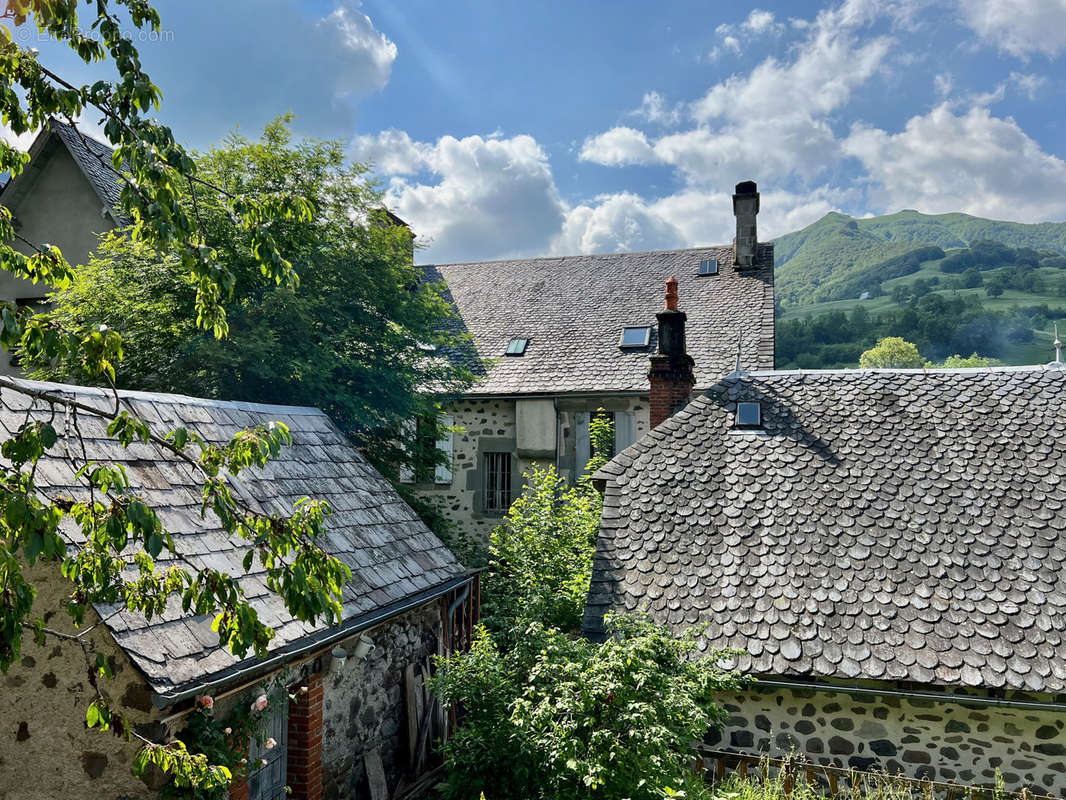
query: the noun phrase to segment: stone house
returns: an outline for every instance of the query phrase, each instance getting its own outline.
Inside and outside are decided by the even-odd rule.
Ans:
[[[629,446],[658,421],[689,400],[692,386],[673,397],[677,383],[666,373],[649,377],[648,359],[659,347],[662,334],[656,313],[663,309],[663,285],[673,276],[688,314],[687,346],[695,361],[694,386],[698,391],[709,386],[734,366],[739,354],[750,367],[770,369],[774,364],[774,281],[772,244],[758,243],[755,229],[760,197],[753,182],[738,184],[734,202],[738,236],[734,245],[668,251],[524,259],[424,266],[425,279],[443,284],[458,315],[457,325],[469,334],[479,356],[490,364],[481,380],[462,397],[446,404],[444,422],[457,431],[438,443],[450,465],[427,471],[411,470],[404,477],[463,530],[485,540],[521,490],[523,474],[533,465],[555,465],[561,473],[576,481],[591,456],[589,429],[591,417],[601,409],[613,418],[617,451]]]
[[[943,370],[888,370],[732,373],[602,468],[595,477],[605,488],[605,505],[584,626],[587,635],[600,636],[605,611],[643,612],[676,630],[706,624],[701,647],[742,649],[735,666],[758,679],[739,695],[723,698],[732,717],[709,744],[739,752],[779,756],[793,748],[815,763],[878,769],[971,784],[991,784],[999,768],[1008,788],[1066,793],[1066,434],[1066,369],[1058,362],[1044,367]]]
[[[310,408],[282,407],[133,392],[120,392],[120,405],[165,432],[182,425],[211,442],[226,442],[239,430],[272,420],[285,423],[294,441],[263,469],[244,471],[230,483],[242,501],[267,513],[290,513],[296,500],[307,495],[327,501],[332,508],[322,545],[352,569],[352,580],[344,587],[342,620],[338,626],[309,625],[289,617],[279,597],[268,590],[257,561],[247,574],[241,565],[248,543],[225,536],[211,511],[201,517],[200,483],[188,465],[149,443],[123,447],[106,433],[115,395],[96,389],[17,381],[40,392],[74,395],[83,403],[102,409],[102,417],[80,412],[76,421],[84,438],[87,458],[124,465],[134,492],[157,511],[189,565],[224,570],[235,576],[261,616],[276,632],[267,659],[238,659],[220,647],[209,616],[189,617],[176,603],[152,620],[105,606],[92,609],[80,633],[109,661],[116,676],[102,687],[144,735],[161,742],[180,732],[197,696],[213,696],[216,716],[272,687],[290,691],[296,699],[272,699],[264,724],[279,744],[268,752],[254,745],[251,757],[269,762],[232,790],[231,797],[255,800],[378,797],[383,788],[391,792],[427,764],[425,743],[446,732],[445,715],[423,688],[432,655],[466,645],[477,614],[478,584],[321,411]],[[49,638],[42,647],[27,639],[20,659],[1,680],[0,799],[49,800],[56,797],[149,798],[157,784],[136,779],[130,769],[138,745],[84,727],[85,708],[90,698],[82,652],[76,644]],[[37,483],[75,496],[82,491],[73,475],[81,456],[63,451],[62,438],[75,421],[60,414],[53,421],[62,441],[37,468]],[[0,421],[9,435],[28,419],[51,416],[47,402],[4,388]],[[38,568],[36,615],[60,608],[70,586],[53,565]],[[51,627],[77,634],[62,611],[49,615]]]

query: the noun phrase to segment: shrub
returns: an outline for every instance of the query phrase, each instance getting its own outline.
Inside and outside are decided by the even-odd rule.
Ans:
[[[439,660],[432,690],[446,703],[458,703],[466,715],[446,747],[449,770],[444,796],[467,799],[481,792],[494,800],[573,800],[577,798],[625,798],[651,800],[682,790],[691,798],[703,793],[702,777],[692,771],[691,743],[725,721],[726,713],[714,702],[715,693],[739,688],[743,679],[718,667],[724,653],[712,653],[696,658],[697,633],[692,631],[679,638],[643,617],[616,617],[605,621],[611,635],[602,645],[530,623],[505,651],[481,628],[469,653]]]
[[[552,466],[545,469],[535,468],[526,475],[527,485],[521,496],[514,501],[503,523],[491,533],[489,567],[483,582],[483,612],[486,623],[496,632],[505,634],[517,625],[532,621],[566,630],[579,628],[591,576],[592,561],[602,505],[600,494],[587,481],[571,488]]]

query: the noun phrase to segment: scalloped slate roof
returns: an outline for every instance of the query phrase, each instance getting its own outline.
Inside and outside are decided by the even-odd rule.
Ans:
[[[744,363],[749,369],[774,367],[773,244],[760,244],[757,268],[740,272],[733,267],[733,246],[607,255],[592,255],[422,266],[426,280],[446,282],[449,298],[458,312],[457,327],[469,332],[479,355],[494,362],[483,380],[467,393],[471,395],[511,395],[592,392],[648,392],[648,356],[656,350],[655,315],[662,308],[665,281],[673,275],[679,282],[680,307],[687,313],[687,346],[696,363],[697,386],[708,386],[735,366],[739,340]],[[622,326],[652,326],[652,337],[647,348],[619,349]],[[503,355],[511,338],[530,339],[525,355],[509,358]],[[698,278],[698,263],[705,259],[719,259],[720,274]]]
[[[1036,367],[929,371],[766,372],[725,379],[606,465],[596,477],[606,480],[605,506],[585,621],[586,633],[599,634],[603,611],[647,609],[654,618],[678,630],[702,621],[709,624],[702,646],[744,648],[739,666],[756,674],[854,680],[869,679],[1063,693],[1066,682],[1066,371]],[[735,430],[736,402],[759,400],[765,422],[763,431]]]
[[[291,513],[295,501],[307,495],[327,501],[333,507],[322,546],[352,568],[353,578],[343,589],[343,625],[352,626],[468,573],[382,477],[318,409],[207,400],[174,395],[122,392],[124,406],[164,432],[183,425],[212,442],[227,442],[239,429],[276,420],[289,426],[294,442],[262,470],[248,470],[230,481],[235,493],[250,505],[267,513]],[[127,450],[106,434],[106,421],[80,413],[76,421],[85,438],[88,459],[124,464],[135,492],[157,511],[189,563],[227,571],[236,576],[264,622],[276,628],[271,653],[285,653],[334,628],[307,625],[290,617],[279,597],[267,590],[259,562],[245,575],[242,564],[247,542],[226,537],[213,514],[200,518],[200,485],[190,467],[154,446],[134,442]],[[148,622],[140,615],[123,612],[109,617],[115,608],[98,607],[115,639],[159,693],[172,694],[255,665],[254,656],[240,661],[219,646],[217,635],[210,630],[211,618],[186,616],[175,602],[163,617]],[[37,483],[76,495],[81,492],[62,447],[62,434],[74,423],[60,414],[53,423],[61,437],[55,457],[42,459],[37,470]],[[50,407],[6,388],[1,393],[0,423],[10,436],[30,417],[49,417]],[[20,381],[23,385],[69,394],[99,408],[113,407],[113,396],[97,389]],[[165,553],[157,562],[166,566]]]

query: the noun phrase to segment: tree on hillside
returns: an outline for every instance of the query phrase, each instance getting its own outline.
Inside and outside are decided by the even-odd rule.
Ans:
[[[963,357],[959,355],[953,355],[947,358],[942,364],[937,365],[946,368],[961,368],[984,367],[999,366],[1002,362],[997,359],[980,356],[976,352],[968,357]]]
[[[920,368],[929,364],[920,354],[916,346],[900,337],[886,337],[879,340],[874,347],[862,353],[859,360],[860,367],[864,369],[885,368]]]
[[[122,170],[121,210],[132,222],[128,237],[146,252],[168,253],[183,282],[184,307],[198,329],[223,339],[230,327],[227,305],[239,278],[218,246],[226,241],[195,208],[221,209],[214,219],[247,249],[244,260],[281,288],[295,290],[299,277],[276,234],[310,223],[316,208],[289,185],[223,185],[204,175],[168,129],[144,116],[158,108],[160,92],[142,68],[133,38],[160,29],[160,17],[146,0],[5,0],[2,15],[16,26],[36,26],[37,34],[67,44],[86,64],[112,59],[114,79],[77,87],[40,61],[38,51],[19,45],[8,26],[0,27],[0,118],[17,136],[41,127],[55,114],[75,125],[82,116],[96,116],[115,151],[111,167]],[[135,613],[159,614],[168,597],[176,595],[199,614],[215,614],[220,644],[239,656],[265,653],[273,631],[260,619],[233,575],[188,564],[157,571],[154,558],[165,551],[180,559],[174,541],[149,503],[129,486],[120,464],[88,462],[75,424],[67,442],[50,423],[30,418],[1,444],[0,485],[0,670],[19,659],[24,635],[40,641],[63,636],[44,621],[57,612],[80,624],[92,604],[112,604]],[[323,551],[318,542],[329,508],[315,501],[302,502],[291,515],[267,515],[248,506],[231,488],[228,475],[263,464],[289,440],[283,425],[244,430],[225,446],[211,446],[186,430],[161,431],[123,407],[116,395],[114,405],[98,409],[71,396],[0,376],[2,390],[50,405],[61,416],[67,413],[103,418],[110,434],[124,445],[148,441],[186,463],[202,483],[204,503],[230,535],[247,540],[248,562],[258,552],[273,587],[294,617],[308,622],[340,619],[340,588],[351,576],[346,567]],[[110,385],[122,360],[122,337],[115,332],[8,303],[0,305],[0,344],[38,363],[77,364],[86,379]],[[141,768],[154,765],[192,786],[225,787],[230,773],[176,744],[152,743],[126,723],[99,687],[110,668],[86,652],[86,677],[95,695],[84,717],[88,726],[146,742],[136,761]],[[0,206],[0,268],[12,275],[65,289],[76,273],[57,248],[20,236],[8,208]],[[82,485],[77,497],[59,496],[36,483],[38,460],[56,448],[76,465]],[[50,563],[69,583],[69,598],[57,609],[38,603],[35,564]],[[0,171],[20,174],[29,157],[0,142]],[[87,19],[78,19],[78,6],[88,7]],[[303,580],[293,581],[294,564],[300,567]],[[138,569],[125,570],[132,557]]]
[[[215,249],[233,277],[234,293],[221,301],[230,327],[222,340],[196,326],[194,294],[178,257],[119,232],[106,238],[96,257],[52,297],[56,319],[70,327],[106,326],[122,335],[126,359],[115,366],[117,386],[207,397],[320,407],[361,446],[383,471],[395,479],[404,453],[398,442],[402,421],[418,417],[435,420],[434,397],[423,390],[455,394],[470,384],[471,371],[440,354],[463,344],[445,323],[452,312],[438,287],[420,280],[412,261],[412,239],[407,227],[392,224],[381,209],[382,198],[361,164],[346,165],[342,142],[309,140],[293,143],[284,117],[268,126],[257,142],[233,134],[220,146],[195,159],[198,175],[228,192],[256,193],[293,192],[310,200],[314,216],[275,224],[272,236],[299,279],[299,286],[279,284],[261,272],[249,234],[231,224],[227,205],[218,198],[179,193],[177,201],[204,224],[206,243]],[[77,359],[50,360],[28,357],[34,378],[92,382]]]

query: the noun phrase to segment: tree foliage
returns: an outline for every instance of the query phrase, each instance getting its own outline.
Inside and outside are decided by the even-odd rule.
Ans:
[[[310,140],[293,142],[284,117],[269,125],[257,142],[233,134],[220,146],[194,159],[198,175],[230,193],[295,193],[311,202],[312,216],[282,221],[272,226],[273,239],[289,261],[300,286],[279,284],[262,274],[256,259],[254,237],[231,224],[229,207],[216,195],[210,198],[179,190],[174,199],[203,222],[206,242],[217,252],[234,278],[234,293],[221,301],[228,321],[228,337],[219,340],[196,326],[194,292],[180,260],[168,250],[160,251],[121,232],[108,237],[93,260],[52,296],[56,319],[66,326],[82,328],[104,325],[122,335],[126,359],[114,366],[117,386],[211,397],[320,407],[359,444],[385,472],[395,479],[403,454],[398,437],[402,421],[416,417],[436,421],[432,397],[425,388],[452,395],[468,386],[473,375],[454,360],[436,354],[464,345],[445,323],[452,313],[438,286],[420,280],[412,261],[412,239],[407,227],[393,223],[381,209],[382,198],[361,164],[347,165],[342,142]],[[28,358],[34,377],[51,380],[93,381],[79,360]]]
[[[535,468],[526,474],[526,487],[510,508],[504,521],[491,533],[489,566],[483,580],[483,603],[486,623],[505,637],[532,621],[568,632],[579,627],[588,590],[602,504],[600,494],[586,481],[571,488],[552,466],[545,469]]]
[[[140,30],[160,30],[159,16],[146,0],[5,0],[4,17],[66,44],[86,64],[111,58],[114,78],[77,87],[40,62],[38,51],[18,45],[8,27],[0,27],[0,118],[17,135],[42,127],[55,114],[76,126],[81,116],[98,116],[115,153],[109,167],[121,171],[120,212],[132,222],[127,234],[141,253],[166,253],[184,284],[183,306],[198,328],[221,340],[231,328],[227,305],[248,267],[281,290],[295,291],[300,277],[277,235],[290,228],[310,224],[319,209],[294,186],[229,184],[203,173],[169,129],[146,116],[157,109],[161,94],[142,67],[133,39]],[[78,638],[49,628],[44,619],[59,611],[80,624],[93,604],[114,604],[153,619],[172,597],[189,613],[214,615],[220,644],[239,656],[265,653],[273,633],[248,602],[235,574],[188,566],[158,515],[130,484],[121,466],[72,456],[81,488],[76,497],[60,496],[36,482],[38,461],[60,446],[65,453],[81,453],[76,426],[68,449],[50,422],[30,417],[1,447],[5,462],[0,471],[0,668],[6,670],[19,656],[26,631],[42,644],[49,635],[81,643],[93,697],[84,715],[87,726],[127,738],[140,738],[99,686],[111,669]],[[126,407],[117,393],[107,405],[86,404],[69,395],[0,377],[3,392],[20,394],[61,413],[102,418],[120,444],[151,443],[194,471],[202,485],[202,513],[214,515],[228,534],[245,542],[244,570],[257,558],[267,570],[269,588],[282,597],[290,614],[307,622],[339,619],[341,586],[350,579],[350,570],[318,545],[329,509],[324,503],[304,498],[289,515],[268,515],[247,506],[230,487],[230,476],[261,466],[291,440],[283,425],[264,425],[238,433],[228,444],[209,444],[191,430],[158,431]],[[113,330],[7,303],[0,306],[0,344],[37,363],[76,364],[86,379],[113,386],[123,357],[123,338]],[[9,208],[0,206],[0,266],[10,274],[65,290],[76,274],[57,247],[27,240],[16,231]],[[226,779],[225,769],[189,752],[180,742],[158,743],[146,740],[135,761],[139,767],[158,766],[186,786],[212,785]],[[70,592],[61,609],[42,607],[28,568],[49,561],[68,580]],[[0,170],[18,175],[28,158],[5,142],[0,145]],[[244,266],[234,269],[221,249],[230,239],[241,242]],[[213,229],[197,209],[214,209],[217,225],[229,231],[229,239]],[[158,570],[156,560],[166,553],[172,566]]]
[[[864,369],[883,368],[920,368],[929,364],[920,354],[916,346],[900,337],[887,337],[882,339],[872,348],[862,353],[859,360],[860,367]]]
[[[738,688],[742,680],[719,667],[722,653],[699,655],[696,630],[679,637],[641,617],[616,617],[606,620],[610,635],[601,645],[531,622],[508,650],[502,650],[485,629],[481,629],[469,653],[439,662],[432,689],[447,703],[459,703],[467,716],[446,747],[449,772],[445,795],[459,800],[483,794],[499,800],[573,800],[580,798],[649,800],[684,790],[689,797],[702,796],[702,776],[692,770],[691,742],[701,739],[712,726],[723,724],[726,714],[714,699],[717,693]]]

